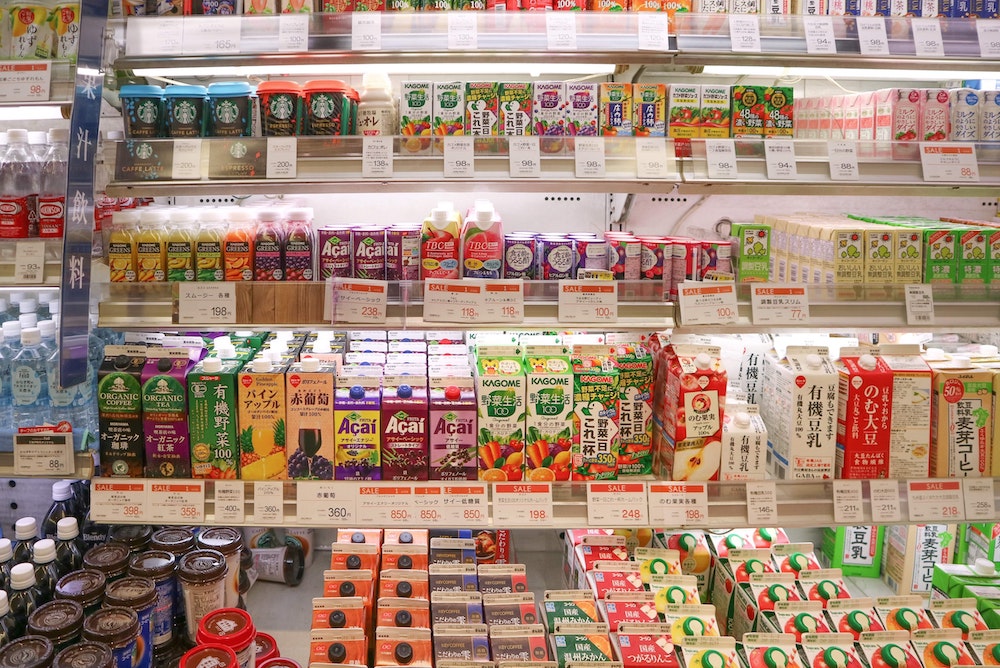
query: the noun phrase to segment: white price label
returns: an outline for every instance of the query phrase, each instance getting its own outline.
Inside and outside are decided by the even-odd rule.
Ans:
[[[656,482],[649,485],[649,518],[652,525],[676,528],[687,526],[702,526],[708,519],[708,506],[707,485],[703,483],[675,482]]]
[[[996,517],[996,512],[993,478],[963,478],[963,493],[965,505],[965,519],[970,522],[977,521],[994,521]]]
[[[803,16],[802,20],[807,44],[807,53],[813,55],[829,55],[836,54],[837,50],[832,18],[828,16]]]
[[[769,180],[793,180],[797,178],[797,169],[794,143],[789,141],[764,141],[767,175]]]
[[[715,180],[738,179],[738,171],[735,144],[733,139],[705,139],[708,178]]]
[[[618,322],[618,289],[615,281],[589,280],[560,280],[559,291],[557,322],[569,324],[590,323],[598,324]]]
[[[575,141],[575,174],[577,178],[604,178],[606,173],[605,150],[604,137],[588,137],[576,136]]]
[[[980,179],[976,150],[973,144],[960,143],[922,142],[920,146],[920,151],[924,182],[966,182],[977,183]]]
[[[471,178],[475,176],[474,142],[471,136],[446,136],[444,140],[444,178]],[[456,12],[448,15],[462,14],[462,12]]]
[[[73,436],[72,432],[38,431],[29,430],[29,433],[15,433],[13,438],[14,458],[14,475],[32,475],[69,476],[74,474]]]
[[[195,525],[203,524],[205,517],[204,507],[205,503],[204,480],[166,481],[151,480],[149,484],[148,499],[148,521],[152,523]]]
[[[308,51],[309,23],[310,17],[309,13],[297,13],[295,14],[283,14],[278,17],[279,23],[278,52],[303,52]]]
[[[559,12],[545,12],[547,45],[548,49],[553,51],[568,50],[573,51],[577,49],[576,12]]]
[[[731,43],[731,50],[735,53],[759,53],[761,49],[760,27],[759,18],[756,14],[730,14],[728,18]]]
[[[911,18],[910,21],[916,56],[925,57],[944,57],[943,41],[940,22],[938,18]]]
[[[856,181],[860,179],[856,141],[829,141],[828,148],[829,165],[831,180],[838,181]]]
[[[488,497],[485,483],[463,483],[454,484],[422,484],[414,486],[414,504],[418,522],[439,524],[445,526],[468,526],[472,524],[485,523],[488,519]]]
[[[975,19],[975,23],[977,31],[980,53],[982,58],[996,58],[1000,57],[1000,20]]]
[[[650,526],[648,500],[645,482],[589,482],[587,489],[587,502],[588,524],[593,527]]]
[[[539,138],[534,136],[527,137],[512,137],[508,139],[510,176],[514,178],[537,178],[541,176]],[[570,12],[547,12],[546,17],[557,14],[570,14]]]
[[[254,489],[253,518],[254,524],[266,526],[280,526],[284,521],[284,499],[283,484],[279,482],[256,481],[252,484]]]
[[[202,139],[174,139],[172,150],[171,180],[201,180]]]
[[[200,55],[239,54],[241,50],[241,32],[242,16],[215,16],[187,16],[183,18],[183,43],[182,47],[183,55]]]
[[[242,524],[245,520],[245,499],[244,482],[236,480],[215,480],[214,485],[214,523],[219,524]]]
[[[309,481],[301,480],[296,483],[297,520],[299,524],[320,526],[339,525],[354,525],[357,520],[357,499],[358,485],[341,481]]]
[[[484,285],[481,322],[489,322],[515,324],[523,322],[524,318],[524,285],[522,279],[502,279],[498,280],[485,280]]]
[[[747,482],[746,486],[748,526],[774,526],[779,524],[776,487],[775,482]]]
[[[736,298],[735,285],[732,283],[690,282],[681,283],[678,290],[678,298],[682,326],[728,324],[738,322],[738,307]]]
[[[184,33],[184,19],[180,17],[160,17],[155,21],[146,16],[126,18],[126,37],[125,52],[127,56],[162,56],[182,53]]]
[[[365,136],[362,140],[363,144],[362,151],[362,177],[367,178],[388,178],[393,176],[393,136]]]
[[[806,286],[801,285],[751,284],[751,295],[752,320],[755,325],[806,324],[809,318],[809,304]]]
[[[864,522],[862,481],[859,480],[833,480],[834,521],[838,524],[859,525]]]
[[[476,50],[478,46],[477,15],[473,12],[448,12],[448,50]]]
[[[934,323],[934,304],[932,286],[928,284],[910,284],[905,286],[906,317],[908,325],[929,325]]]
[[[637,27],[638,49],[642,51],[654,51],[663,52],[669,50],[668,32],[669,34],[668,14],[659,12],[640,12],[636,14],[638,26]]]
[[[381,50],[382,31],[381,26],[381,12],[352,12],[352,51],[371,50]]]
[[[909,519],[911,523],[960,522],[965,520],[965,505],[962,490],[961,480],[955,479],[941,479],[943,480],[907,481],[907,492]]]
[[[147,493],[145,481],[105,478],[94,478],[91,487],[91,520],[103,524],[116,524],[124,520],[129,523],[142,523],[147,520]]]
[[[663,138],[636,138],[635,142],[637,179],[666,179],[674,170],[674,161],[668,158],[666,143]],[[638,15],[642,16],[648,13],[644,12]]]
[[[358,492],[357,504],[358,524],[364,526],[414,526],[418,521],[419,512],[413,506],[414,492],[413,486],[398,484],[380,485],[362,483]]]
[[[496,483],[493,488],[493,526],[512,526],[545,527],[554,525],[552,483]]]
[[[212,283],[178,282],[178,324],[236,324],[236,289],[233,283]]]
[[[459,323],[465,324],[480,323],[508,323],[515,324],[523,321],[524,316],[523,297],[523,281],[519,279],[505,280],[486,280],[464,279],[460,280],[429,280],[424,283],[424,320],[430,322]]]
[[[267,137],[266,168],[266,179],[288,179],[295,178],[297,174],[297,141],[295,137]]]
[[[15,266],[14,271],[16,284],[41,284],[44,280],[45,248],[46,242],[42,240],[34,240],[32,241],[17,241],[15,247]]]
[[[898,480],[872,480],[868,482],[872,509],[872,522],[876,524],[886,524],[897,523],[902,520]]]
[[[35,62],[23,62],[1,61],[0,66],[0,102],[43,102],[49,100],[51,81],[51,63],[47,61]]]
[[[888,40],[885,23],[883,17],[856,17],[856,23],[860,50],[863,56],[890,56]]]
[[[387,316],[387,297],[388,285],[386,281],[337,278],[333,289],[332,322],[351,324],[385,323]]]

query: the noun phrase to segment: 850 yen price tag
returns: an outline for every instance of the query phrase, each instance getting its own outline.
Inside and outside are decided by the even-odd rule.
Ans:
[[[897,523],[902,521],[898,480],[870,480],[869,487],[872,509],[872,521],[876,524]]]
[[[552,484],[547,483],[498,483],[493,486],[493,507],[492,518],[494,526],[552,526],[554,522],[553,507]]]
[[[120,523],[123,519],[130,523],[141,523],[148,520],[147,513],[147,495],[146,482],[139,480],[123,480],[107,478],[97,478],[92,481],[91,492],[91,518],[96,522],[106,524]]]
[[[244,482],[236,480],[215,480],[214,485],[214,522],[218,524],[242,524],[245,520],[245,499]]]
[[[341,481],[297,481],[296,487],[297,520],[300,524],[311,525],[342,525],[355,523],[357,516],[357,497],[358,485]]]
[[[731,45],[731,50],[735,53],[745,52],[759,53],[761,49],[760,27],[759,18],[756,14],[729,14],[729,26]]]
[[[397,526],[413,525],[417,520],[418,515],[412,504],[414,496],[413,486],[400,484],[380,485],[371,485],[363,483],[359,488],[357,500],[358,525]]]
[[[832,18],[828,16],[803,16],[802,20],[807,44],[807,53],[811,55],[836,54],[837,50]]]
[[[856,142],[850,141],[830,141],[828,145],[828,152],[831,180],[838,181],[854,181],[859,180],[859,171]]]
[[[351,47],[352,51],[369,50],[381,50],[381,12],[352,12],[352,36]]]
[[[365,136],[362,140],[362,178],[388,178],[393,176],[393,136]]]
[[[236,324],[236,289],[233,283],[210,283],[178,282],[178,324]]]
[[[489,513],[486,483],[465,483],[463,484],[442,486],[441,505],[438,511],[439,521],[446,526],[458,527],[483,524],[487,523]]]
[[[15,247],[15,282],[21,284],[41,284],[44,280],[45,241],[40,240],[32,241],[17,241]],[[47,206],[43,202],[40,206]]]
[[[354,324],[385,323],[387,316],[387,294],[388,286],[386,281],[354,279],[343,279],[337,278],[334,285],[332,311],[334,323]]]
[[[738,321],[738,309],[734,283],[686,282],[679,285],[678,298],[682,326],[730,324]]]
[[[809,314],[809,307],[807,290],[804,285],[751,284],[751,299],[752,317],[754,325],[797,324],[804,324],[808,322]]]
[[[604,178],[606,172],[605,149],[604,139],[600,137],[584,137],[578,136],[575,140],[575,175],[579,178]]]
[[[71,432],[37,431],[32,428],[25,433],[14,433],[14,471],[16,475],[34,475],[65,476],[74,474],[73,436]]]
[[[537,178],[541,176],[540,151],[538,137],[512,137],[508,139],[509,153],[509,159],[510,177],[515,178]],[[569,12],[552,12],[545,15],[549,16],[555,14],[569,14]]]
[[[166,524],[204,524],[204,514],[205,497],[204,480],[191,480],[172,482],[151,480],[149,485],[148,500],[148,521]]]
[[[587,502],[588,524],[593,527],[644,526],[649,526],[648,501],[645,483],[640,482],[634,483],[615,482],[611,483],[597,482],[589,482],[587,489]]]
[[[706,139],[705,143],[708,179],[719,180],[734,179],[738,178],[738,172],[735,145],[734,139]]]
[[[838,524],[861,525],[864,519],[862,487],[862,482],[858,480],[833,480],[834,521]]]
[[[618,317],[618,285],[612,281],[590,280],[561,280],[559,284],[559,295],[557,320],[561,323],[615,323]]]
[[[775,482],[747,482],[746,487],[748,526],[773,526],[779,524],[776,487]]]
[[[877,17],[859,17],[855,19],[857,27],[859,46],[862,55],[869,56],[890,56],[887,34],[884,18]]]
[[[909,521],[922,523],[935,522],[950,522],[963,521],[965,517],[965,506],[961,481],[957,479],[919,481],[913,480],[907,482],[907,496],[909,516]]]
[[[649,484],[649,514],[650,522],[657,526],[673,527],[696,526],[702,525],[708,520],[708,509],[707,486],[703,483],[686,483],[682,482],[670,483],[655,482]]]
[[[464,136],[448,136],[443,138],[444,144],[444,178],[470,178],[475,177],[474,146],[472,137]]]
[[[990,477],[984,478],[963,478],[963,493],[965,504],[965,519],[970,522],[977,521],[994,521],[996,517],[996,510],[994,490],[994,479]]]
[[[281,525],[284,521],[284,496],[282,483],[278,482],[257,481],[253,483],[254,493],[254,514],[253,518],[254,524],[268,526]]]

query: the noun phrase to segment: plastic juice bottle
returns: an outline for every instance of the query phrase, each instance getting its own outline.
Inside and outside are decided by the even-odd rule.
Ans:
[[[224,274],[226,281],[252,281],[254,277],[253,255],[254,249],[254,214],[247,210],[237,208],[229,212],[229,226],[223,238],[223,252]]]
[[[449,216],[449,210],[442,208],[435,208],[423,222],[421,233],[421,279],[460,279],[459,261],[460,257],[459,235],[461,227],[456,216]]]
[[[195,237],[195,255],[196,281],[224,281],[223,250],[223,237],[225,232],[224,215],[220,209],[204,209],[199,216],[201,224]]]
[[[146,209],[140,211],[139,230],[135,240],[136,245],[137,282],[157,282],[166,280],[166,250],[165,237],[166,225],[169,219],[169,211],[162,209]]]
[[[258,212],[258,222],[254,239],[253,263],[254,271],[254,280],[261,281],[280,281],[283,277],[283,260],[285,240],[284,227],[284,215],[276,209],[265,209]]]
[[[170,217],[171,225],[168,230],[166,242],[167,272],[167,280],[172,282],[177,281],[192,281],[196,280],[194,260],[194,232],[198,216],[197,211],[190,209],[178,209],[171,212]]]
[[[112,219],[108,248],[108,262],[111,282],[133,282],[137,280],[136,263],[136,248],[134,232],[138,229],[139,213],[134,210],[114,212]]]
[[[480,202],[472,215],[467,218],[462,230],[462,264],[464,277],[497,279],[501,278],[504,251],[502,225],[493,208],[488,202]]]

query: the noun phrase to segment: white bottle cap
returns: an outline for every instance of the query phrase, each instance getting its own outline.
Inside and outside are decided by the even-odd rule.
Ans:
[[[54,300],[48,303],[49,312],[51,316],[55,316],[61,312],[61,304],[59,300]]]
[[[10,577],[10,586],[12,590],[25,590],[30,588],[36,584],[33,565],[30,563],[20,563],[12,567]]]
[[[223,210],[218,208],[204,208],[199,211],[199,219],[204,223],[222,223],[225,219],[225,215]]]
[[[57,538],[60,540],[71,540],[77,538],[79,535],[79,529],[77,519],[74,517],[67,517],[60,519],[57,523]]]
[[[861,368],[869,371],[874,370],[877,366],[877,360],[875,356],[868,354],[862,354],[858,359],[858,363]]]
[[[47,135],[47,141],[49,144],[60,143],[68,143],[69,139],[69,128],[53,128],[48,130]]]
[[[953,356],[951,362],[953,367],[958,368],[965,368],[971,366],[970,358],[967,356]]]
[[[118,211],[112,213],[112,225],[120,227],[132,227],[138,225],[140,218],[140,214],[139,210],[133,209],[126,209],[128,210]]]
[[[27,143],[29,138],[28,130],[16,128],[7,130],[7,137],[8,145],[16,143]]]
[[[10,338],[19,337],[21,328],[19,321],[6,321],[1,326],[3,333],[6,338]]]
[[[254,358],[252,365],[252,371],[258,373],[263,373],[271,371],[272,367],[271,360],[264,357]]]
[[[238,330],[234,332],[234,336],[241,338],[250,338],[255,333],[251,330]]]
[[[280,366],[282,361],[283,354],[280,350],[272,348],[265,352],[271,364],[275,366]]]
[[[37,537],[37,525],[35,519],[31,517],[19,518],[15,523],[15,539],[19,541],[28,540]]]
[[[232,338],[228,335],[221,335],[223,336],[216,337],[213,341],[213,347],[217,347],[221,345],[226,346],[232,345]]]
[[[982,557],[978,557],[972,567],[976,574],[980,575],[989,576],[995,574],[995,564],[988,559]]]
[[[362,84],[363,88],[368,89],[378,88],[385,89],[391,89],[391,82],[388,76],[384,71],[366,71],[362,78]]]
[[[982,344],[980,347],[980,356],[996,356],[999,351],[997,346],[990,344]]]
[[[46,538],[38,541],[34,544],[32,552],[33,562],[37,564],[44,564],[49,563],[55,560],[55,544],[54,540]]]
[[[35,313],[37,310],[37,300],[32,298],[25,298],[19,302],[19,314],[31,313]]]
[[[10,540],[5,538],[0,538],[0,564],[12,559],[13,555],[12,544]]]
[[[40,331],[43,338],[51,338],[55,336],[55,331],[56,329],[54,320],[49,319],[38,321],[37,326]]]
[[[208,373],[218,373],[222,368],[221,360],[217,357],[206,357],[202,362],[204,371]]]
[[[18,320],[21,326],[23,332],[23,329],[28,328],[37,327],[38,321],[36,313],[23,313],[19,315]]]
[[[71,483],[64,481],[58,481],[52,484],[52,501],[63,501],[73,497]]]
[[[315,372],[319,370],[320,366],[320,360],[316,358],[304,358],[301,363],[301,367],[303,372]]]
[[[435,223],[448,223],[448,210],[441,208],[437,208],[432,210],[430,218]]]
[[[39,329],[35,327],[28,327],[21,330],[21,342],[22,346],[31,346],[38,345],[41,341],[41,335]]]
[[[810,354],[805,357],[805,363],[807,367],[814,368],[819,368],[822,364],[822,357],[817,354]]]
[[[325,339],[317,339],[312,346],[312,352],[315,354],[328,354],[332,352],[330,341]]]
[[[257,213],[257,220],[263,222],[278,222],[284,219],[283,213],[280,209],[274,208],[265,208],[259,210]]]
[[[6,616],[9,612],[9,606],[8,597],[6,591],[0,590],[0,617]]]
[[[198,210],[194,208],[178,208],[171,210],[169,216],[172,223],[184,225],[187,224],[192,224],[198,220]]]
[[[291,330],[276,330],[275,333],[275,340],[282,341],[286,342],[291,340],[294,336],[294,332]]]
[[[292,208],[288,210],[288,219],[291,221],[312,221],[314,217],[314,210],[310,207],[298,207],[296,208]]]
[[[694,362],[696,367],[701,370],[706,370],[710,368],[712,362],[712,358],[706,353],[700,353],[695,356]]]
[[[141,225],[164,225],[169,221],[170,215],[170,210],[165,208],[157,208],[147,207],[140,210],[139,220]]]
[[[927,348],[924,352],[925,359],[930,360],[941,360],[945,359],[945,354],[942,348]]]
[[[26,292],[22,291],[15,291],[10,293],[10,304],[18,304],[22,301],[28,298]]]
[[[236,351],[234,346],[230,344],[226,346],[217,346],[215,350],[216,356],[220,359],[234,359],[236,356]]]
[[[228,220],[233,223],[252,223],[256,218],[255,213],[251,210],[238,207],[233,207],[227,210],[227,214]]]
[[[736,426],[743,428],[749,427],[751,423],[751,417],[749,413],[745,412],[737,412],[734,418],[734,422]]]
[[[482,208],[477,206],[475,213],[475,217],[477,222],[485,223],[486,222],[492,222],[494,217],[494,211],[492,207],[486,208]]]

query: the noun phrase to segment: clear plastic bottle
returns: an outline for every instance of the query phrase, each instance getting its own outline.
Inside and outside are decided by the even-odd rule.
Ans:
[[[5,590],[10,590],[10,576],[11,570],[15,563],[13,560],[13,547],[11,541],[5,538],[0,538],[0,589]]]
[[[8,309],[8,319],[16,320],[19,314],[19,303],[28,297],[27,293],[23,291],[14,291],[9,294]]]
[[[60,128],[48,130],[48,148],[41,161],[38,206],[39,236],[43,238],[62,238],[64,230],[65,195],[67,188],[68,145],[69,133],[68,129]]]
[[[60,376],[60,357],[58,347],[46,356],[46,366],[51,417],[53,422],[68,421],[74,429],[88,429],[92,427],[94,407],[94,390],[93,383],[94,367],[88,362],[87,375],[85,380],[78,384],[67,387],[62,386]]]
[[[12,360],[13,358],[20,349],[20,341],[21,327],[19,321],[15,320],[10,320],[1,325],[3,337],[3,341],[0,345],[0,354],[8,360]]]
[[[38,328],[28,328],[21,331],[21,350],[17,352],[11,364],[12,387],[13,421],[15,427],[41,425],[51,420],[47,373],[47,361],[41,348],[41,336]]]
[[[41,532],[42,538],[56,538],[58,521],[64,518],[73,516],[72,507],[73,492],[71,482],[60,480],[52,484],[52,502],[42,522]]]
[[[166,238],[166,270],[167,280],[173,282],[196,280],[195,261],[195,240],[197,228],[197,210],[189,208],[171,210],[170,215],[170,221]]]
[[[364,136],[392,135],[396,134],[396,106],[392,93],[391,83],[387,75],[383,72],[366,72],[363,76],[359,103],[357,113],[357,123],[358,133]]]
[[[57,350],[56,331],[55,321],[49,319],[47,320],[39,320],[36,325],[40,331],[41,341],[41,348],[48,357]]]
[[[225,215],[222,209],[216,208],[202,210],[199,214],[200,225],[198,229],[195,241],[195,251],[196,281],[222,281],[224,277],[223,254],[223,237],[226,231]]]
[[[27,628],[28,618],[41,603],[38,599],[36,585],[34,566],[29,562],[16,564],[11,570],[10,589],[8,600],[10,610],[9,614],[14,638],[18,638],[25,634]]]
[[[7,131],[8,145],[0,162],[0,238],[26,238],[38,236],[37,199],[40,187],[40,164],[32,157],[28,144],[28,131],[23,129],[12,129]]]
[[[82,551],[80,543],[80,534],[76,517],[66,517],[59,520],[57,527],[56,558],[56,569],[60,577],[82,567]]]
[[[31,517],[19,518],[15,523],[15,538],[13,546],[13,560],[14,564],[31,563],[33,546],[37,540],[38,529],[35,519]]]
[[[37,312],[40,320],[51,319],[51,314],[50,305],[53,301],[58,302],[59,298],[58,294],[55,292],[43,291],[37,295]]]
[[[33,157],[37,161],[41,161],[44,157],[48,149],[47,142],[47,133],[44,131],[29,131],[28,136],[28,142],[30,151]]]
[[[8,312],[9,307],[7,297],[0,297],[0,324],[7,321],[11,320],[10,314]]]

